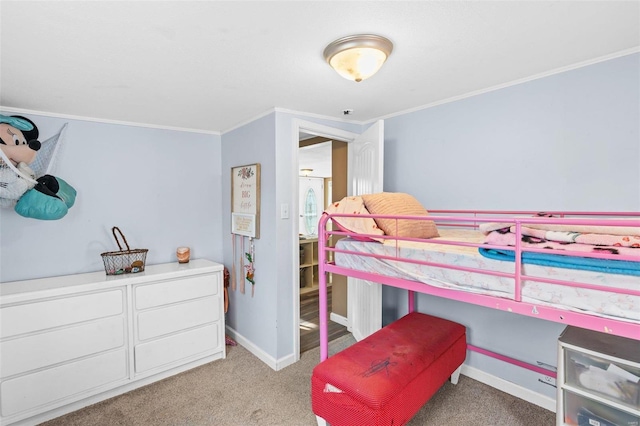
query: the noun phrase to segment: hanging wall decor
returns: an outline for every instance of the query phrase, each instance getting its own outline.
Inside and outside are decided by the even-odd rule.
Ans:
[[[253,238],[259,238],[260,193],[260,163],[232,168],[232,190],[231,195],[232,201],[232,233]]]
[[[260,163],[231,168],[231,225],[233,257],[232,274],[231,272],[232,290],[236,289],[237,280],[240,280],[240,292],[245,293],[245,279],[252,284],[252,297],[254,293],[255,279],[255,270],[254,266],[255,260],[254,238],[259,238],[260,198]],[[237,241],[238,237],[240,241],[240,274],[236,274],[236,265]],[[249,239],[249,250],[245,253],[245,238]],[[249,263],[245,265],[245,258]],[[246,269],[246,275],[243,274]]]

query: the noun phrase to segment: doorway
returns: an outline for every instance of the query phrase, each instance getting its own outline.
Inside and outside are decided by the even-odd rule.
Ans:
[[[298,226],[300,242],[300,317],[299,324],[300,354],[319,346],[319,312],[317,250],[318,222],[323,212],[330,203],[345,196],[347,189],[346,175],[347,171],[347,151],[346,142],[333,140],[328,138],[308,135],[302,133],[299,137],[298,165],[300,169],[298,199]],[[328,326],[329,340],[348,334],[346,318],[347,314],[347,286],[345,277],[336,276],[335,281],[329,276],[327,294],[330,319]]]
[[[299,143],[291,144],[292,154],[291,170],[292,184],[292,193],[297,195],[299,170],[298,157],[300,134],[324,137],[333,141],[344,141],[346,146],[345,164],[347,188],[345,196],[382,192],[383,170],[384,120],[377,120],[360,133],[355,133],[337,128],[298,119],[292,121],[292,140]],[[346,319],[347,327],[357,340],[370,334],[381,327],[381,285],[352,278],[348,278],[347,314]],[[294,362],[300,359],[300,335],[299,331],[300,315],[300,306],[299,302],[300,290],[298,285],[299,275],[298,251],[299,247],[298,218],[298,204],[294,201],[292,210],[295,220],[291,222],[291,255],[294,260],[291,271],[292,283],[291,288],[293,296],[293,336]],[[333,199],[342,199],[336,192],[336,186],[334,181],[333,190]],[[334,284],[333,304],[335,307],[336,293]],[[334,315],[329,318],[334,321]]]

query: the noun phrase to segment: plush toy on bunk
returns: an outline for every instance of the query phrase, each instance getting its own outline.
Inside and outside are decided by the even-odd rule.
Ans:
[[[39,132],[36,125],[30,120],[21,116],[6,116],[0,114],[0,207],[12,208],[23,217],[45,220],[55,220],[64,217],[75,202],[76,190],[62,179],[49,174],[59,145],[62,141],[66,124],[59,133],[43,142],[38,141]]]

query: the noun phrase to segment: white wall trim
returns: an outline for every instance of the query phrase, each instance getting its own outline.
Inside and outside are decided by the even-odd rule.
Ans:
[[[280,370],[296,362],[297,360],[294,354],[290,354],[280,359],[276,359],[265,352],[245,337],[237,332],[236,330],[226,325],[225,327],[227,336],[228,335],[239,344],[271,368],[276,371]]]
[[[277,359],[276,362],[276,366],[275,370],[278,371],[288,366],[293,364],[299,360],[299,357],[296,357],[295,354],[290,354],[282,358]]]
[[[25,115],[38,115],[57,118],[92,122],[128,126],[165,130],[214,135],[221,135],[221,133],[216,131],[210,131],[199,129],[184,128],[169,126],[163,126],[144,123],[140,123],[106,119],[91,117],[71,115],[72,114],[63,114],[40,111],[1,106],[0,104],[0,110],[7,112]]]
[[[245,337],[238,333],[232,328],[225,326],[227,334],[240,345],[242,346],[270,367],[275,370],[277,365],[276,359],[269,355]]]
[[[271,108],[249,119],[245,120],[244,120],[238,124],[228,129],[221,132],[222,136],[223,135],[245,126],[251,123],[272,113],[276,112],[276,108]]]
[[[332,312],[330,314],[330,320],[346,327],[348,327],[348,319],[345,317]]]
[[[336,122],[354,124],[359,125],[363,125],[367,122],[357,120],[349,119],[344,118],[340,117],[329,116],[307,112],[297,111],[279,107],[275,107],[274,110],[277,112],[281,112],[304,117],[309,118],[313,118],[327,120]]]
[[[274,107],[267,110],[249,119],[245,120],[238,124],[226,130],[222,131],[223,135],[246,125],[263,117],[275,112],[286,113],[303,117],[310,118],[315,118],[319,119],[332,121],[336,122],[349,123],[359,125],[364,125],[365,122],[333,117],[317,114],[306,112],[296,111],[278,107]]]
[[[338,139],[348,142],[353,141],[358,134],[318,123],[310,122],[297,118],[292,121],[295,135],[297,140],[299,132],[303,131],[303,132],[332,139]],[[295,164],[296,176],[298,175],[297,170],[299,165]],[[296,145],[294,148],[296,153],[300,149]]]
[[[528,389],[521,386],[485,372],[469,365],[463,363],[461,374],[518,398],[556,413],[556,400]]]
[[[570,65],[558,68],[538,74],[494,86],[445,99],[428,104],[404,110],[373,119],[367,121],[366,123],[372,123],[381,119],[386,119],[399,116],[453,102],[498,90],[532,81],[553,75],[562,73],[587,66],[640,52],[640,47],[635,47],[607,55]]]

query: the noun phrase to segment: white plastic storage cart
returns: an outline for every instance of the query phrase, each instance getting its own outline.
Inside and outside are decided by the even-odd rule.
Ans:
[[[640,341],[574,327],[567,327],[560,336],[559,341],[557,388],[557,425],[600,426],[640,426]]]

